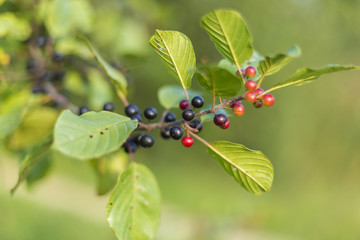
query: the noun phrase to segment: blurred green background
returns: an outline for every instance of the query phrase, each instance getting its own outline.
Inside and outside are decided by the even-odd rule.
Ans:
[[[245,116],[232,119],[230,129],[226,131],[216,128],[210,123],[205,125],[201,136],[208,140],[227,140],[243,144],[250,148],[260,150],[269,157],[275,168],[275,177],[272,190],[260,196],[253,196],[240,188],[207,153],[205,148],[197,141],[191,149],[184,149],[179,142],[166,141],[157,136],[155,146],[150,150],[141,149],[135,154],[136,160],[149,166],[158,178],[163,197],[163,214],[158,234],[158,240],[280,239],[360,239],[360,123],[359,72],[353,71],[323,76],[313,84],[285,89],[274,92],[276,103],[272,108],[255,109],[247,103]],[[149,105],[158,106],[156,91],[162,85],[176,82],[168,73],[158,57],[153,53],[147,42],[155,29],[178,30],[189,36],[192,41],[199,64],[203,58],[215,63],[222,58],[199,25],[200,17],[215,8],[231,8],[240,11],[247,23],[254,40],[255,47],[263,56],[285,51],[296,42],[302,49],[303,55],[275,76],[264,79],[265,88],[285,79],[299,67],[316,67],[331,63],[360,65],[360,0],[307,0],[203,1],[102,0],[80,1],[88,9],[72,9],[80,13],[78,18],[70,18],[65,21],[81,22],[72,34],[74,38],[79,31],[88,36],[106,58],[122,65],[130,78],[130,92],[129,99],[143,109]],[[95,196],[95,174],[87,163],[55,158],[51,172],[44,180],[29,189],[23,187],[11,198],[8,190],[15,184],[17,177],[17,163],[13,155],[0,151],[0,239],[116,239],[107,224],[105,216],[106,197]],[[61,41],[72,40],[60,32],[55,32]],[[75,43],[71,43],[76,49],[62,48],[68,52],[80,50]],[[11,52],[9,40],[0,42]],[[56,18],[56,14],[45,7],[43,10]],[[49,25],[57,21],[48,16]],[[14,11],[3,7],[1,12]],[[194,80],[194,89],[199,87]],[[30,12],[23,18],[29,18]]]

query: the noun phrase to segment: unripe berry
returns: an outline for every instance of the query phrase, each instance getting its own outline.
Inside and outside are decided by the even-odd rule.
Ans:
[[[255,81],[251,80],[247,80],[245,84],[246,89],[251,92],[255,91],[256,89],[257,83]]]
[[[164,127],[166,128],[161,129],[161,136],[165,139],[169,139],[170,137],[170,128],[168,127]]]
[[[183,136],[183,131],[181,127],[177,125],[173,126],[170,130],[170,135],[173,139],[178,140]]]
[[[176,115],[174,113],[170,112],[168,112],[165,117],[165,122],[172,122],[176,120]]]
[[[231,108],[233,108],[238,105],[241,105],[241,101],[236,101],[238,102],[235,102],[231,104]]]
[[[182,142],[183,146],[187,147],[191,147],[193,145],[194,141],[194,140],[193,138],[189,136],[186,136],[182,138]]]
[[[269,107],[273,105],[274,105],[275,100],[273,96],[270,94],[265,94],[265,96],[264,94],[262,98],[262,102],[265,106]]]
[[[204,99],[200,96],[196,96],[192,99],[191,103],[193,107],[197,108],[201,108],[204,104]]]
[[[258,88],[255,90],[256,96],[262,95],[260,94],[264,93],[264,90],[262,88]]]
[[[145,135],[141,137],[140,141],[140,145],[143,147],[148,148],[152,147],[155,141],[153,136],[148,134],[145,134]]]
[[[256,108],[260,108],[264,105],[263,104],[260,100],[256,100],[254,103],[254,107]]]
[[[195,115],[194,111],[191,109],[185,109],[182,114],[183,119],[186,121],[192,121],[190,120],[194,119]]]
[[[145,109],[144,114],[145,117],[150,120],[155,119],[157,115],[157,111],[156,108],[152,107],[149,107]]]
[[[220,127],[223,129],[227,129],[228,128],[230,124],[230,120],[228,118],[223,126]]]
[[[245,99],[250,102],[252,103],[256,101],[256,94],[253,92],[246,92],[245,95]]]
[[[90,111],[88,107],[84,106],[81,106],[79,109],[79,115],[81,115],[85,113]]]
[[[139,109],[138,108],[135,104],[129,104],[125,109],[125,114],[129,117],[131,117],[135,115],[140,113]]]
[[[103,110],[108,111],[112,111],[110,112],[114,111],[115,107],[113,103],[112,102],[108,102],[104,104],[103,109]]]
[[[187,100],[182,100],[179,104],[179,108],[183,110],[184,110],[189,107],[189,104]]]
[[[234,114],[238,116],[242,116],[244,113],[244,107],[241,103],[240,105],[235,106],[233,110]]]
[[[224,114],[216,114],[214,117],[213,122],[214,120],[215,125],[219,126],[223,126],[226,122],[227,118]]]
[[[251,78],[255,76],[256,74],[256,69],[252,66],[250,66],[246,68],[245,71],[245,75],[249,78]]]

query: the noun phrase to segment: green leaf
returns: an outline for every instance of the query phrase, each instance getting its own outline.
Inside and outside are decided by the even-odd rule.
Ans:
[[[30,100],[31,96],[29,89],[25,88],[25,89],[16,91],[12,93],[6,97],[1,97],[0,102],[0,139],[1,139],[9,135],[17,128],[21,121],[27,109],[30,104]]]
[[[127,93],[127,82],[123,74],[114,68],[103,59],[102,57],[89,41],[84,37],[80,36],[80,37],[87,45],[91,51],[94,55],[99,64],[107,75],[112,81],[117,91],[120,91],[121,94],[126,95]]]
[[[226,70],[218,67],[204,67],[199,69],[196,73],[197,78],[201,86],[210,93],[215,96],[226,96],[231,97],[237,94],[241,90],[242,86],[241,80]]]
[[[141,164],[137,164],[133,162],[126,171],[122,173],[109,199],[106,210],[108,219],[110,226],[114,231],[117,237],[122,240],[147,240],[154,239],[159,221],[161,210],[161,197],[159,188],[157,183],[155,177],[148,168]]]
[[[231,176],[244,188],[251,193],[258,194],[269,191],[273,181],[273,166],[267,157],[259,151],[251,150],[242,145],[224,141],[212,142],[208,147],[209,153],[218,161],[227,173]]]
[[[41,1],[35,6],[38,8],[36,17],[41,19],[44,24],[46,25],[46,29],[50,32],[50,36],[56,38],[60,38],[69,36],[69,35],[81,32],[83,33],[85,32],[87,33],[91,31],[94,17],[95,17],[94,10],[89,2],[85,0],[53,0],[51,1]]]
[[[119,174],[123,172],[126,168],[128,161],[129,155],[122,151],[117,151],[117,152],[108,156],[103,157],[99,159],[94,159],[90,161],[90,163],[96,172],[97,176],[97,191],[98,195],[103,195],[107,193],[114,188],[118,178]]]
[[[321,75],[336,72],[348,70],[360,70],[360,67],[354,66],[343,66],[335,64],[331,65],[327,65],[323,67],[316,69],[304,68],[297,70],[295,74],[293,75],[287,80],[274,86],[268,90],[263,93],[264,94],[284,87],[291,86],[299,86],[308,83],[310,83],[315,80],[319,78]]]
[[[253,52],[252,39],[245,23],[241,16],[238,12],[230,10],[215,10],[204,16],[201,20],[201,26],[208,34],[218,50],[224,57],[237,66],[237,69],[240,69],[243,62],[251,57]]]
[[[16,184],[11,190],[11,194],[14,194],[17,189],[20,185],[29,175],[40,162],[45,160],[48,156],[51,144],[51,138],[48,138],[47,140],[35,147],[27,154],[25,158],[21,163],[19,169],[19,175],[18,180]]]
[[[265,59],[258,64],[257,68],[258,72],[262,75],[266,76],[267,75],[271,75],[277,72],[291,61],[293,58],[298,57],[301,55],[301,51],[299,47],[296,45],[291,48],[284,54],[277,54],[276,56],[272,57],[265,57]]]
[[[131,133],[137,126],[137,122],[118,114],[106,111],[98,112],[88,112],[80,116],[73,113],[69,110],[64,110],[56,122],[54,134],[54,148],[66,155],[83,160],[86,159],[96,158],[118,149]]]
[[[59,112],[53,108],[47,107],[39,107],[29,111],[29,113],[25,115],[21,123],[11,136],[8,141],[8,147],[12,150],[18,150],[23,149],[30,148],[42,141],[43,139],[52,134],[55,123],[58,116]]]
[[[168,85],[161,87],[158,91],[158,98],[160,103],[165,109],[178,108],[179,106],[179,102],[182,100],[186,99],[186,96],[184,91],[181,87],[172,85]],[[196,91],[192,90],[187,90],[188,93],[191,100],[192,97],[200,95],[200,93]]]
[[[155,51],[161,58],[170,72],[181,84],[184,89],[190,88],[192,78],[196,68],[196,60],[195,55],[192,44],[190,40],[187,36],[182,33],[175,31],[166,31],[156,30],[155,34],[151,38],[149,41],[150,45],[154,48]]]
[[[111,101],[113,98],[113,92],[107,81],[106,81],[98,71],[94,70],[90,70],[88,74],[89,85],[88,100],[91,109],[98,109],[96,110],[102,109],[104,104],[107,102]]]

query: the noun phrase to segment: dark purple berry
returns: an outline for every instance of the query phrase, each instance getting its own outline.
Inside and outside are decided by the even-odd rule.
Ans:
[[[196,119],[192,121],[189,123],[189,126],[193,128],[198,130],[200,133],[201,129],[202,131],[203,125],[200,120]]]
[[[149,107],[145,109],[144,114],[145,117],[150,120],[155,119],[157,116],[157,112],[156,108],[152,107]]]
[[[197,108],[201,108],[204,104],[204,99],[200,96],[196,96],[192,99],[191,103],[193,107]]]
[[[90,111],[88,107],[84,106],[81,106],[79,109],[79,115],[81,115],[85,113]]]
[[[170,137],[170,128],[168,127],[164,127],[166,128],[161,129],[161,136],[165,139],[169,139]]]
[[[136,150],[138,146],[135,142],[131,141],[126,141],[123,146],[125,150],[125,152],[130,153],[130,152],[134,153]]]
[[[168,112],[165,117],[165,122],[172,122],[176,121],[176,115],[174,113],[170,112]]]
[[[135,121],[141,122],[142,120],[142,119],[140,115],[141,114],[136,114],[130,117],[132,120],[137,120]]]
[[[183,119],[186,121],[192,121],[190,120],[194,119],[195,115],[194,111],[191,109],[185,109],[182,114]]]
[[[184,110],[189,107],[189,104],[187,100],[182,100],[179,104],[179,108],[183,110]]]
[[[219,126],[223,126],[226,122],[227,121],[227,117],[223,114],[216,114],[214,117],[213,122],[214,120],[215,125]]]
[[[170,135],[173,139],[177,140],[181,139],[183,135],[183,131],[181,127],[177,125],[173,126],[170,130]]]
[[[145,135],[141,137],[140,141],[140,145],[145,148],[149,148],[153,146],[155,141],[154,137],[152,135],[146,134]]]
[[[131,140],[132,141],[136,143],[138,146],[140,144],[140,140],[144,135],[145,134],[141,133],[139,134],[138,134],[132,137]]]
[[[138,108],[135,104],[129,104],[125,109],[125,114],[130,117],[134,116],[135,115],[140,113],[139,109]]]
[[[115,110],[115,106],[114,103],[110,102],[108,102],[104,104],[103,109],[103,110],[108,111],[114,112],[113,111]]]

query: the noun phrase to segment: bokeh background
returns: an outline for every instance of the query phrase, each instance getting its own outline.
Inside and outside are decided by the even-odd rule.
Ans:
[[[179,142],[166,141],[157,136],[155,146],[150,150],[141,150],[136,153],[136,160],[149,166],[158,179],[163,198],[163,212],[157,239],[162,240],[307,239],[360,239],[360,96],[360,72],[352,71],[323,76],[313,84],[285,89],[274,92],[276,103],[272,108],[255,109],[247,103],[245,116],[232,119],[230,129],[226,131],[215,127],[210,123],[205,125],[201,137],[210,140],[227,140],[243,144],[250,148],[260,150],[269,157],[274,166],[275,175],[272,191],[258,196],[253,196],[240,188],[207,153],[205,148],[197,141],[191,149],[184,149]],[[175,82],[147,43],[156,28],[181,31],[191,38],[199,63],[202,58],[214,63],[222,58],[206,34],[199,26],[200,17],[215,8],[231,8],[240,11],[247,23],[254,40],[254,46],[263,56],[285,51],[295,43],[302,48],[303,56],[295,60],[282,71],[264,81],[265,88],[285,79],[299,67],[317,67],[330,63],[360,65],[360,0],[280,0],[276,1],[258,0],[253,1],[225,0],[170,1],[166,0],[100,0],[84,1],[78,0],[83,8],[71,10],[77,12],[78,18],[58,19],[55,11],[45,4],[49,26],[58,20],[66,25],[67,20],[78,26],[66,38],[72,40],[79,33],[85,33],[107,59],[121,64],[126,69],[130,82],[130,92],[129,99],[143,109],[149,105],[160,107],[157,100],[156,91],[162,85]],[[0,239],[8,240],[41,239],[116,239],[106,223],[105,212],[106,197],[95,196],[96,177],[89,164],[61,158],[54,159],[51,171],[44,180],[29,188],[23,187],[11,198],[9,190],[17,180],[17,161],[14,156],[2,150],[0,156]],[[82,49],[76,42],[64,44],[64,51],[74,46],[70,51]],[[1,9],[1,13],[15,11],[7,2]],[[30,18],[32,13],[27,13],[23,18]],[[118,103],[117,107],[121,113],[122,106]],[[194,80],[194,89],[199,87]],[[7,1],[14,3],[22,1]]]

